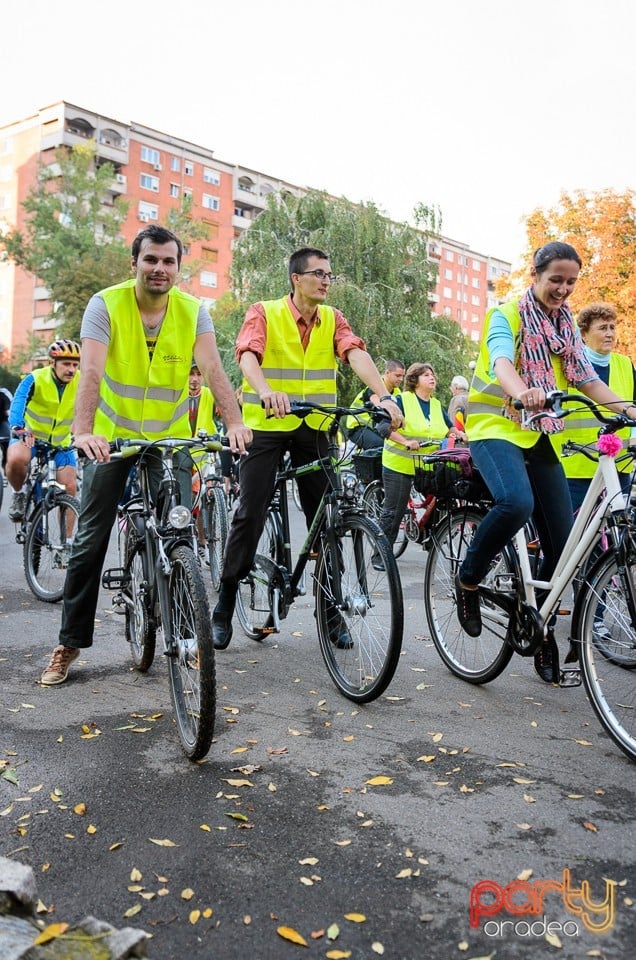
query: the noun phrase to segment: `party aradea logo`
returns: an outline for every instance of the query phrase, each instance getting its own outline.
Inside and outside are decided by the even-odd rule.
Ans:
[[[492,880],[482,880],[473,885],[470,894],[470,925],[477,928],[484,921],[483,932],[489,936],[500,936],[510,932],[522,936],[545,936],[546,932],[560,932],[568,936],[577,936],[579,932],[579,921],[586,930],[598,934],[606,933],[615,923],[615,893],[616,881],[604,879],[605,888],[603,899],[594,900],[589,882],[584,879],[578,887],[573,884],[570,869],[564,867],[561,880],[536,880],[531,883],[525,880],[516,879],[504,885]],[[561,923],[546,920],[546,913],[554,896],[560,896],[562,904],[577,919]],[[515,920],[504,920],[501,914],[506,914]]]

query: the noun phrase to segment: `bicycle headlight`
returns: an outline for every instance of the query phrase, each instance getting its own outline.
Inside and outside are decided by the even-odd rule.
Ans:
[[[357,487],[357,477],[352,473],[344,473],[342,476],[342,483],[343,493],[346,498],[351,500],[355,498]]]
[[[170,525],[174,528],[179,530],[184,529],[188,526],[191,520],[191,511],[186,507],[182,505],[178,505],[171,509],[168,518]]]

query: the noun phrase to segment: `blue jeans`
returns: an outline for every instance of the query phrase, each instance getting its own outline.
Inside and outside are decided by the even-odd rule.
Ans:
[[[532,517],[536,525],[544,557],[538,575],[539,579],[550,579],[573,524],[573,513],[567,481],[561,464],[548,437],[542,435],[531,449],[523,449],[506,440],[494,439],[470,442],[471,456],[492,495],[494,504],[480,524],[459,572],[461,581],[468,586],[478,584],[485,576],[491,562],[515,534]]]

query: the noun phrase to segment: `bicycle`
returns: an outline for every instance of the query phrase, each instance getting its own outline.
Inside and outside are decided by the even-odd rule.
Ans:
[[[214,651],[211,634],[211,618],[207,594],[197,553],[195,524],[190,510],[180,503],[180,493],[174,465],[175,455],[181,451],[200,449],[211,451],[221,449],[220,441],[201,435],[192,439],[171,438],[152,440],[113,440],[111,460],[138,456],[129,485],[130,499],[120,504],[118,511],[118,539],[120,567],[104,570],[101,585],[119,592],[113,597],[113,606],[125,608],[125,637],[130,645],[133,665],[140,672],[147,672],[154,661],[157,633],[161,629],[163,650],[168,666],[171,698],[182,748],[191,761],[199,760],[209,752],[214,730],[216,700]],[[157,456],[162,470],[157,494],[151,492],[151,462],[157,463]]]
[[[207,545],[211,580],[215,591],[219,589],[225,546],[228,535],[228,507],[223,476],[218,456],[215,451],[208,451],[200,469],[201,477],[201,497],[200,506],[203,528]],[[217,436],[218,441],[223,443],[222,439]]]
[[[401,521],[397,536],[393,545],[394,556],[398,559],[403,555],[409,543],[418,543],[426,548],[429,542],[430,531],[438,515],[436,509],[437,499],[433,493],[420,493],[412,483],[404,515]],[[364,454],[354,455],[353,460],[356,473],[361,481],[366,484],[363,489],[362,496],[363,505],[368,515],[379,522],[383,510],[384,498],[381,463],[382,448],[375,453],[375,464],[371,455],[375,451],[368,451]],[[444,441],[438,440],[426,440],[420,447],[438,446]],[[373,472],[368,471],[371,464]]]
[[[559,678],[560,687],[579,686],[582,678],[588,698],[605,732],[632,759],[636,759],[636,707],[632,669],[636,666],[636,516],[630,498],[623,495],[614,459],[619,441],[615,431],[635,423],[621,414],[606,416],[593,401],[582,395],[554,391],[548,398],[554,417],[569,415],[562,403],[584,404],[600,422],[598,466],[550,581],[538,581],[525,530],[519,531],[493,561],[489,573],[479,588],[482,629],[478,638],[468,638],[457,621],[454,578],[490,501],[486,490],[480,499],[452,508],[435,529],[425,574],[424,593],[427,621],[436,650],[451,672],[465,681],[477,684],[489,682],[501,674],[515,652],[526,657],[533,655],[544,638],[549,620],[558,610],[561,597],[579,576],[570,628],[570,650]],[[582,570],[604,529],[608,548],[586,569]],[[535,590],[543,590],[546,599],[537,607]],[[533,416],[546,416],[545,409]]]
[[[23,545],[23,558],[26,581],[33,594],[42,601],[53,603],[61,600],[80,507],[79,499],[66,493],[66,486],[57,481],[56,454],[69,448],[52,445],[42,440],[36,440],[34,444],[35,454],[30,461],[25,485],[26,498],[24,514],[16,533],[16,542]]]
[[[314,558],[313,587],[317,630],[321,653],[332,681],[344,696],[357,703],[369,702],[380,695],[390,683],[398,663],[403,633],[403,603],[400,579],[388,540],[374,521],[365,516],[356,493],[356,477],[342,470],[338,433],[340,422],[360,408],[330,407],[308,402],[292,402],[291,413],[302,418],[315,411],[328,417],[328,454],[300,467],[285,467],[283,457],[276,479],[275,491],[251,573],[239,584],[236,611],[244,632],[257,641],[278,631],[296,597],[304,593],[303,578],[309,560]],[[291,552],[288,481],[322,469],[327,479],[326,489],[294,565]],[[382,572],[372,569],[372,556],[380,554],[385,568]],[[372,416],[380,420],[389,416],[380,408],[373,408]]]

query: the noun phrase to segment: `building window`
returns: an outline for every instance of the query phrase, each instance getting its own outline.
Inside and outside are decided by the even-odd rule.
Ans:
[[[467,266],[468,264],[468,258],[464,255],[458,255],[457,263],[462,266]]]
[[[472,287],[476,289],[480,289],[480,278],[478,277],[473,277],[472,280]]]
[[[472,324],[479,323],[480,319],[479,315],[473,315],[471,319]]]
[[[142,161],[150,163],[154,165],[158,165],[160,160],[160,156],[159,151],[146,146],[141,146],[141,159]]]
[[[449,287],[444,287],[443,290],[443,295],[445,299],[449,299],[452,298],[452,289]]]
[[[445,268],[444,274],[444,278],[447,280],[452,280],[453,278],[453,272],[451,268]]]
[[[183,193],[184,197],[192,198],[193,196],[193,192],[192,188],[186,187],[183,188]]]
[[[200,275],[200,281],[202,286],[216,288],[218,280],[217,273],[208,271],[202,271]]]
[[[204,182],[217,186],[220,185],[221,179],[219,172],[210,168],[204,167],[203,178]]]
[[[194,164],[189,161],[184,161],[184,171],[185,175],[190,176],[194,176]]]
[[[217,222],[208,220],[203,217],[203,222],[207,230],[207,238],[210,239],[219,236],[219,225]]]
[[[170,197],[175,197],[175,198],[179,197],[179,185],[174,183],[170,183],[169,192]]]
[[[473,306],[479,307],[480,305],[480,297],[477,295],[473,294],[471,298],[471,302]]]
[[[474,270],[479,271],[481,270],[481,265],[480,261],[476,260],[472,260],[472,266]]]
[[[158,205],[156,205],[141,201],[138,208],[138,219],[143,222],[156,221],[159,219]]]
[[[159,180],[157,177],[146,174],[140,174],[140,186],[145,189],[155,192],[159,192]]]
[[[180,158],[172,156],[170,160],[170,170],[173,172],[180,172]]]
[[[220,202],[219,198],[208,194],[204,193],[202,197],[202,206],[207,209],[218,211],[220,207]]]
[[[461,302],[462,300],[462,294],[461,290],[458,290],[456,293],[456,297],[457,301]]]
[[[214,263],[218,261],[218,251],[215,249],[204,247],[202,247],[202,260],[208,263]]]
[[[449,261],[449,262],[453,262],[454,260],[454,254],[453,252],[449,250],[445,250],[445,259]]]
[[[446,317],[450,317],[452,314],[451,308],[449,306],[445,306],[443,309],[443,315]]]

